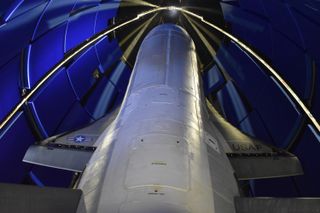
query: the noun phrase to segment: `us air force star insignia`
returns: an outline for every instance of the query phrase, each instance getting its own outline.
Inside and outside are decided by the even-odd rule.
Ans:
[[[79,135],[74,137],[74,142],[77,143],[81,143],[85,141],[86,141],[86,137],[82,135]]]

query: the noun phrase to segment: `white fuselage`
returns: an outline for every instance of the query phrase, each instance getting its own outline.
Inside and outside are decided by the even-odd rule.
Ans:
[[[79,207],[79,212],[136,213],[227,213],[235,212],[232,198],[238,195],[238,186],[229,161],[224,152],[224,141],[209,121],[201,86],[194,43],[186,31],[175,25],[165,24],[157,27],[150,32],[144,40],[140,48],[128,88],[127,92],[119,113],[112,125],[101,135],[97,142],[98,146],[87,166],[81,178],[78,188],[82,189],[85,207]]]

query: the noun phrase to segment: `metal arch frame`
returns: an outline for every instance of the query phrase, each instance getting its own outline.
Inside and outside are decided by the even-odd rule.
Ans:
[[[256,53],[248,46],[237,38],[231,34],[216,25],[205,20],[203,17],[182,8],[176,8],[176,10],[179,10],[189,15],[198,19],[205,24],[213,28],[217,31],[221,33],[233,41],[238,45],[244,50],[252,56],[266,68],[279,84],[283,90],[290,94],[294,101],[303,111],[305,115],[306,115],[317,130],[319,133],[320,131],[320,126],[318,122],[315,118],[310,111],[299,97],[283,78],[279,75],[275,69],[270,65],[261,57]]]
[[[256,53],[249,47],[237,38],[221,28],[216,25],[211,23],[207,21],[201,16],[182,8],[173,6],[169,6],[165,7],[158,7],[139,14],[134,18],[111,28],[112,29],[107,29],[93,36],[82,43],[75,48],[75,50],[68,54],[47,73],[29,92],[23,98],[11,111],[0,124],[0,130],[2,130],[14,116],[29,99],[36,93],[38,89],[42,87],[45,82],[53,76],[56,72],[62,68],[74,57],[80,54],[84,50],[104,38],[112,32],[140,19],[141,18],[152,13],[158,12],[164,10],[176,10],[196,18],[200,20],[200,21],[221,33],[233,41],[247,52],[263,65],[270,73],[287,93],[289,93],[294,100],[296,104],[300,107],[307,116],[316,129],[320,132],[320,126],[319,124],[310,111],[303,102],[294,91],[278,73],[261,57]]]
[[[71,59],[75,57],[81,53],[83,51],[94,44],[107,36],[107,35],[120,28],[138,20],[143,17],[149,14],[154,13],[161,10],[164,10],[164,8],[159,7],[139,14],[134,18],[111,28],[112,29],[107,29],[95,35],[88,39],[84,42],[77,46],[73,51],[68,54],[64,55],[66,56],[52,68],[49,71],[41,80],[37,82],[37,83],[22,99],[10,112],[3,120],[0,125],[0,130],[2,130],[14,116],[29,99],[36,93],[38,89],[42,87],[46,81],[50,79],[56,72],[62,68],[71,61]]]

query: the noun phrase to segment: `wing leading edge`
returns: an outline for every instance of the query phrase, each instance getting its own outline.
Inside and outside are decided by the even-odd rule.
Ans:
[[[93,123],[81,129],[65,133],[48,138],[39,144],[30,146],[27,151],[24,157],[23,161],[29,163],[44,166],[61,169],[78,172],[82,172],[85,168],[87,163],[90,159],[97,146],[98,146],[97,141],[99,137],[112,123],[115,119],[118,113],[119,109],[116,109],[108,115]]]
[[[271,146],[260,141],[243,133],[224,119],[207,100],[207,104],[210,114],[210,119],[213,123],[223,135],[230,148],[226,153],[236,173],[236,177],[240,180],[258,179],[280,177],[302,175],[303,171],[299,160],[296,156],[285,150]]]

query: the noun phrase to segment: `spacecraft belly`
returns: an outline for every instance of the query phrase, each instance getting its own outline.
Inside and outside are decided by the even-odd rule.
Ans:
[[[97,148],[90,161],[78,187],[83,190],[86,208],[88,212],[118,212],[122,213],[163,212],[207,213],[222,212],[234,212],[233,196],[238,195],[237,187],[232,168],[217,140],[204,129],[204,120],[202,102],[194,43],[185,31],[179,27],[172,25],[163,25],[154,29],[146,38],[141,45],[126,96],[114,125],[116,132],[112,131],[111,136],[107,133],[100,137],[100,146],[113,141],[114,147],[108,164],[97,165],[97,159],[101,159],[105,154],[102,148]],[[92,164],[95,168],[95,174],[101,171],[99,176],[92,175]],[[209,158],[208,150],[211,146],[213,151]],[[100,180],[92,181],[91,177],[100,177]],[[95,182],[94,186],[88,187],[88,183]]]

